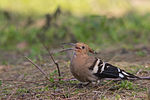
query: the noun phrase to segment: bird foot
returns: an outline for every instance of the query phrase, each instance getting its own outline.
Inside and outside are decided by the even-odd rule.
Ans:
[[[77,84],[77,88],[83,88],[89,85],[90,83],[91,82],[87,82],[85,83],[81,83]]]

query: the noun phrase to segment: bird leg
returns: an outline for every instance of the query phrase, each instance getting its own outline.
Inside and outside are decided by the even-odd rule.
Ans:
[[[82,88],[87,86],[92,82],[83,82],[85,83],[81,83],[77,84],[78,89],[79,88]]]

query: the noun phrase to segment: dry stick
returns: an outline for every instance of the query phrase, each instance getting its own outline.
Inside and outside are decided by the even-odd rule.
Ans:
[[[29,84],[30,83],[39,84],[39,82],[44,81],[46,80],[34,81],[30,81],[20,80],[22,81],[16,80],[1,80],[4,82],[10,82],[8,81],[15,83],[28,83]]]
[[[52,55],[49,50],[44,44],[42,40],[38,37],[39,40],[43,46],[47,51],[48,52],[50,57],[56,66],[57,68],[59,77],[60,77],[61,77],[60,70],[58,63],[56,63]],[[59,82],[61,79],[59,78]]]
[[[45,77],[49,82],[49,78],[48,78],[46,73],[41,69],[41,67],[34,63],[32,60],[25,56],[26,59],[30,62],[38,69],[39,69],[39,70]]]
[[[134,80],[132,81],[137,80],[150,80],[150,77],[141,77],[137,78],[130,78],[126,80]],[[104,80],[109,80],[120,81],[124,79],[119,78],[104,78]]]
[[[59,82],[61,80],[60,77],[61,77],[59,65],[58,64],[54,59],[51,53],[47,47],[42,43],[44,47],[47,51],[48,52],[50,57],[56,66],[58,71],[59,78]]]
[[[111,86],[104,91],[105,92],[101,94],[100,97],[103,95],[105,95],[108,91],[109,90],[113,87],[113,85]]]

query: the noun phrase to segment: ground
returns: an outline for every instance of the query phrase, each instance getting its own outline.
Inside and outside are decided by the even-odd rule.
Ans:
[[[58,76],[56,66],[52,61],[47,53],[42,54],[38,57],[32,58],[35,63],[41,66],[41,67],[47,74],[50,79],[49,80],[45,79],[45,76],[34,66],[24,58],[24,55],[29,56],[28,52],[23,53],[19,51],[8,51],[0,50],[1,55],[0,58],[0,97],[2,100],[9,99],[15,99],[13,98],[20,99],[46,99],[63,100],[61,99],[70,100],[74,100],[78,99],[85,100],[138,100],[146,100],[148,87],[150,87],[150,80],[123,81],[109,81],[103,80],[99,85],[95,86],[90,85],[85,87],[79,87],[79,81],[73,79],[75,78],[70,74],[69,64],[69,58],[67,54],[55,55],[55,59],[59,65],[61,73],[61,81],[58,80]],[[125,70],[138,76],[150,76],[150,46],[139,45],[132,48],[116,48],[118,49],[106,48],[105,50],[101,50],[97,56],[104,60],[113,64]]]
[[[69,66],[70,62],[69,60],[71,56],[70,53],[57,53],[53,55],[59,65],[61,73],[61,77],[58,77],[57,69],[46,51],[43,47],[42,43],[49,47],[52,50],[57,51],[55,48],[59,47],[61,43],[76,42],[85,42],[92,48],[99,52],[98,55],[91,55],[99,57],[103,60],[119,67],[131,73],[141,77],[146,76],[150,77],[150,45],[149,47],[150,39],[150,22],[149,24],[150,17],[149,8],[150,8],[148,0],[133,0],[129,1],[120,0],[116,0],[112,4],[112,0],[102,0],[98,3],[99,0],[92,2],[89,0],[83,0],[82,4],[80,0],[79,0],[65,4],[69,0],[65,0],[60,3],[56,0],[52,2],[48,0],[43,2],[43,0],[34,2],[34,0],[21,0],[17,0],[13,3],[8,0],[1,0],[0,19],[0,99],[38,99],[51,99],[55,100],[63,99],[67,99],[71,100],[76,99],[89,100],[93,99],[106,100],[145,100],[147,97],[147,92],[150,85],[150,80],[122,81],[101,81],[100,85],[94,86],[90,85],[85,87],[79,87],[80,82],[74,79],[70,72]],[[44,75],[23,56],[28,57],[43,69],[49,79],[46,79]],[[49,6],[49,3],[56,7],[54,8]],[[53,9],[53,11],[49,14],[49,9]],[[88,8],[86,2],[90,3]],[[81,5],[78,7],[79,1]],[[19,7],[14,5],[19,4]],[[82,14],[78,14],[79,11]],[[97,9],[95,13],[95,9]]]

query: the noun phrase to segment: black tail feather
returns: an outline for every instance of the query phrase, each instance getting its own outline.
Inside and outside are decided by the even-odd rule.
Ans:
[[[141,78],[130,73],[126,72],[129,76],[125,75],[127,79],[133,78],[137,79],[141,79]]]
[[[126,76],[128,80],[129,79],[130,81],[130,79],[141,80],[150,80],[150,77],[139,77],[134,75],[127,72],[126,73],[130,76]]]

